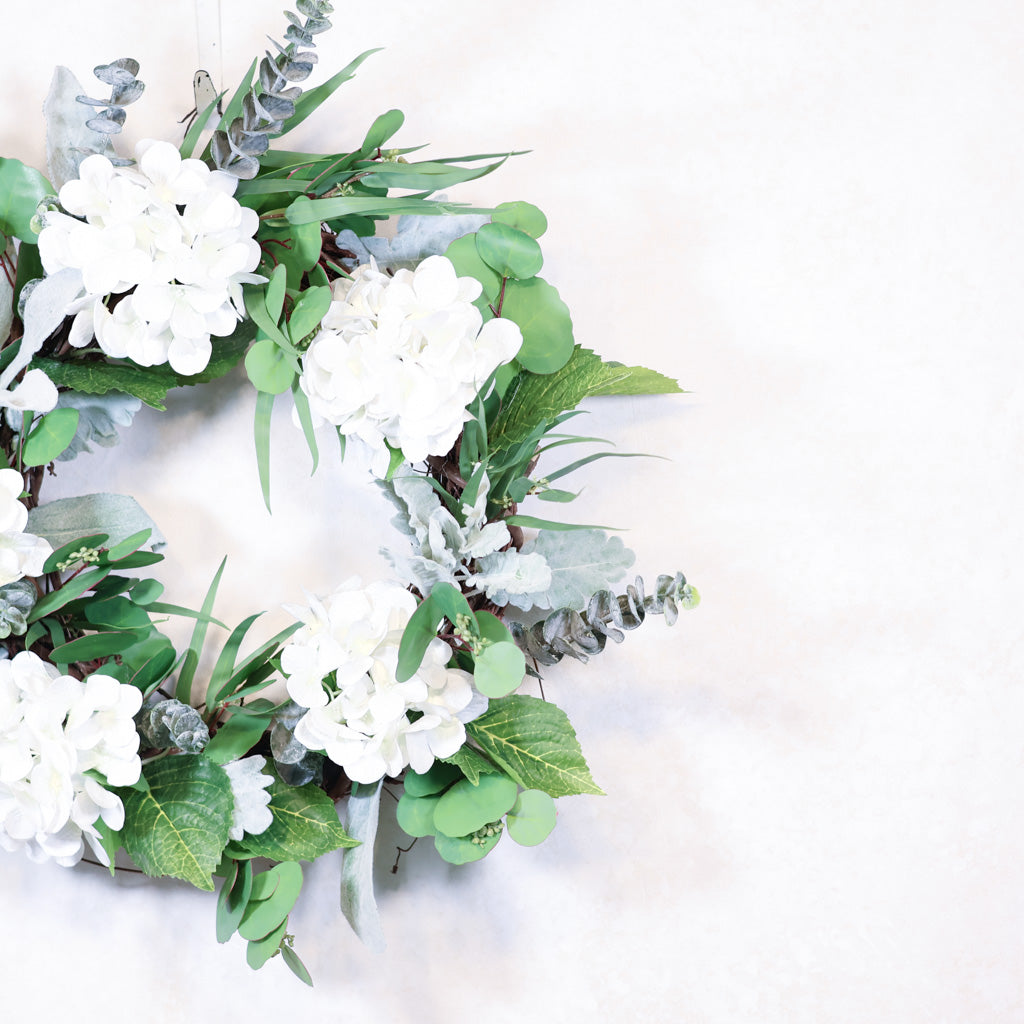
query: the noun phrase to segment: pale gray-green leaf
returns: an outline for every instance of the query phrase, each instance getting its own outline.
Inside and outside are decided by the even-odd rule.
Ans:
[[[103,533],[109,535],[108,546],[112,546],[140,531],[147,529],[153,530],[147,545],[156,551],[167,542],[149,516],[131,496],[103,493],[61,499],[30,509],[27,530],[31,533],[44,538],[56,549],[80,537]]]
[[[90,110],[75,98],[85,91],[74,75],[66,66],[56,66],[43,108],[46,126],[47,165],[49,181],[58,189],[69,180],[77,178],[79,165],[86,156],[96,152],[111,156],[115,153],[109,136],[92,130],[86,123],[91,116]]]
[[[579,611],[586,607],[591,595],[623,577],[635,560],[635,554],[624,545],[620,537],[607,534],[600,530],[556,531],[541,530],[536,537],[524,544],[523,553],[536,553],[543,556],[551,570],[550,584],[546,592],[532,594],[534,606],[545,609],[556,608],[569,608]]]
[[[355,932],[372,952],[383,952],[386,947],[373,888],[373,855],[378,823],[383,778],[374,785],[360,784],[354,787],[348,802],[346,829],[361,845],[344,851],[342,865],[341,910]]]
[[[508,550],[496,552],[479,559],[476,563],[478,570],[471,578],[472,584],[484,590],[490,600],[500,606],[510,605],[525,610],[537,603],[539,597],[543,597],[551,584],[552,573],[543,555],[536,553],[522,553],[512,548]]]
[[[134,416],[141,407],[141,401],[136,397],[118,392],[96,395],[70,391],[59,393],[58,408],[73,408],[79,411],[78,427],[69,447],[58,456],[58,461],[69,461],[82,452],[92,452],[91,444],[106,448],[116,446],[121,439],[117,427],[127,428],[132,425]]]

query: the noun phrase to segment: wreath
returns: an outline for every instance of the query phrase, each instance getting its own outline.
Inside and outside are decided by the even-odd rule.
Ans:
[[[598,792],[566,713],[547,700],[515,691],[566,656],[585,661],[656,613],[670,623],[699,598],[680,572],[619,585],[634,558],[618,537],[597,528],[520,513],[526,496],[563,504],[578,496],[560,482],[609,450],[557,463],[566,447],[596,441],[564,430],[585,397],[679,392],[677,382],[649,369],[608,362],[575,342],[568,308],[540,273],[545,215],[524,201],[479,211],[449,202],[438,192],[489,173],[514,154],[419,160],[387,145],[404,121],[396,109],[375,119],[358,148],[344,153],[303,153],[269,146],[312,114],[370,55],[366,52],[318,87],[303,91],[332,8],[323,0],[298,0],[281,44],[255,63],[232,96],[213,93],[202,71],[196,77],[197,112],[180,146],[148,139],[128,159],[111,144],[143,89],[137,62],[124,58],[94,69],[110,96],[90,98],[68,69],[58,67],[46,104],[48,176],[11,158],[0,162],[2,252],[0,256],[0,450],[0,846],[70,867],[85,857],[109,868],[179,878],[216,895],[216,938],[244,937],[253,969],[277,955],[309,984],[287,923],[303,882],[301,863],[342,851],[342,911],[366,943],[382,942],[372,889],[373,849],[384,786],[397,798],[397,823],[453,865],[482,859],[502,838],[533,846],[551,833],[557,797]],[[162,410],[168,390],[221,378],[241,361],[256,392],[255,465],[270,508],[270,410],[287,393],[316,465],[324,439],[364,451],[402,539],[386,552],[394,581],[343,580],[334,591],[289,608],[295,624],[253,646],[254,614],[230,629],[213,614],[223,562],[198,610],[164,602],[162,585],[144,572],[162,559],[157,527],[131,497],[99,493],[40,503],[44,477],[92,445],[113,446],[143,403]],[[180,652],[159,628],[172,615],[194,619],[191,641]],[[214,630],[227,633],[201,673]],[[390,238],[374,233],[388,218],[399,218]],[[114,861],[122,846],[134,869]]]

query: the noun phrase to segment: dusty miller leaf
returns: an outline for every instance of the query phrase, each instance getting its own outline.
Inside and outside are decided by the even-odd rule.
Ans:
[[[361,845],[344,852],[342,866],[341,909],[354,931],[371,951],[383,952],[386,947],[373,889],[373,855],[378,823],[381,792],[383,783],[383,778],[372,787],[364,784],[355,786],[348,801],[347,830]]]
[[[77,429],[69,447],[58,456],[58,461],[69,461],[82,452],[92,452],[91,443],[106,448],[115,446],[121,441],[117,427],[130,427],[134,417],[141,407],[141,401],[133,396],[117,392],[100,395],[85,394],[73,391],[60,392],[57,408],[73,408],[78,410],[79,417]]]
[[[56,66],[43,109],[46,125],[47,163],[48,177],[56,189],[77,176],[79,165],[86,156],[96,152],[112,157],[115,151],[108,135],[94,131],[85,124],[92,114],[87,107],[77,102],[76,97],[85,91],[68,67]]]
[[[102,493],[61,499],[33,508],[29,513],[27,531],[47,539],[55,550],[81,537],[102,534],[108,535],[108,546],[112,546],[140,531],[149,529],[153,531],[147,544],[155,550],[167,543],[149,516],[131,496]]]
[[[592,594],[607,587],[609,583],[621,579],[635,560],[635,554],[624,545],[620,537],[610,536],[599,530],[561,531],[542,530],[522,547],[523,553],[537,553],[545,558],[551,570],[551,582],[547,591],[526,595],[533,599],[533,605],[540,608],[570,608],[578,611],[584,609]]]
[[[478,560],[476,564],[478,571],[470,579],[474,586],[483,588],[489,599],[499,606],[512,605],[523,610],[528,609],[538,603],[538,597],[545,595],[552,581],[552,574],[543,555],[535,553],[520,552],[512,548],[508,550],[492,553]]]

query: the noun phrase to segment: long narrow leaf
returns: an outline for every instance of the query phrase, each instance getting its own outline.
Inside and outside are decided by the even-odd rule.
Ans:
[[[516,514],[508,517],[503,521],[509,524],[530,528],[560,531],[579,530],[619,530],[623,528],[583,524],[571,524],[555,522],[533,516]]]
[[[61,587],[45,595],[35,604],[27,617],[27,621],[34,622],[58,610],[93,587],[107,576],[112,570],[111,565],[85,571],[70,580]]]
[[[179,675],[175,693],[176,698],[184,703],[190,703],[192,685],[205,639],[216,594],[226,562],[226,556],[222,561],[214,577],[200,610],[202,617],[195,626]]]
[[[201,613],[186,607],[164,602],[152,602],[145,606],[146,610],[152,614],[174,615],[183,617],[187,617],[213,624],[225,629],[229,628],[224,623],[213,616],[206,616]]]
[[[270,438],[272,410],[275,396],[264,392],[257,392],[257,397],[254,421],[254,436],[259,476],[263,496],[268,512],[271,510],[270,497]]]
[[[193,157],[195,147],[212,113],[224,95],[222,92],[201,111],[197,111],[197,116],[187,132],[179,148],[180,155],[184,160]]]
[[[308,399],[297,378],[293,383],[292,392],[297,415],[312,458],[311,476],[315,473],[319,463],[319,452]]]
[[[250,627],[263,613],[258,612],[251,615],[241,622],[233,631],[224,645],[211,674],[206,697],[206,705],[209,710],[219,702],[221,692],[230,679],[235,666],[234,662],[241,644]]]
[[[580,459],[552,473],[546,474],[545,479],[550,482],[560,478],[590,463],[606,457],[626,458],[641,457],[664,458],[663,456],[657,456],[646,453],[634,453],[600,452]]]
[[[345,82],[352,78],[356,70],[369,57],[383,48],[377,47],[365,51],[352,60],[348,65],[321,85],[302,94],[295,102],[295,113],[287,121],[284,134],[294,129],[308,117]]]

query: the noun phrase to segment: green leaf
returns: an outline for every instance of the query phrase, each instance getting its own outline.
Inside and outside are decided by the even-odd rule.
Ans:
[[[476,861],[486,856],[500,840],[501,832],[485,839],[481,842],[475,842],[471,839],[466,837],[450,837],[440,833],[436,835],[434,841],[437,852],[446,861],[455,865],[459,865]]]
[[[494,211],[491,216],[492,222],[505,224],[517,229],[536,239],[542,236],[547,229],[548,224],[546,216],[535,206],[526,202],[518,201],[501,203]]]
[[[524,789],[539,789],[553,797],[585,793],[603,795],[603,791],[594,783],[568,717],[554,704],[529,696],[514,695],[491,702],[488,712],[466,725],[467,733],[486,754]]]
[[[0,231],[7,236],[13,236],[34,244],[38,236],[30,225],[42,198],[56,193],[56,189],[38,171],[13,158],[0,158]]]
[[[572,320],[568,309],[555,288],[541,278],[535,277],[525,281],[508,281],[500,314],[512,320],[519,326],[523,336],[523,344],[516,358],[524,368],[534,373],[547,374],[560,369],[570,358],[574,345]]]
[[[519,796],[515,804],[508,814],[506,822],[509,835],[517,843],[524,846],[533,846],[543,842],[555,827],[557,815],[553,799],[546,793],[538,790],[524,790]]]
[[[327,795],[314,784],[293,788],[276,779],[269,789],[271,800],[269,807],[274,820],[268,829],[258,835],[244,835],[243,846],[255,855],[278,860],[313,860],[331,851],[356,844],[341,825],[334,804]]]
[[[246,755],[251,748],[257,743],[270,724],[271,716],[248,715],[235,713],[220,726],[204,750],[205,756],[221,766]]]
[[[493,698],[503,697],[515,690],[522,683],[526,669],[525,656],[518,646],[508,640],[488,645],[475,657],[474,672],[474,679],[477,689],[486,696]]]
[[[308,287],[296,303],[288,321],[288,329],[292,342],[297,345],[310,334],[318,329],[332,302],[331,288],[327,286]]]
[[[399,130],[404,122],[404,114],[399,109],[391,109],[376,118],[367,133],[360,151],[366,154],[378,149]]]
[[[433,795],[440,792],[462,777],[461,773],[456,766],[436,761],[426,773],[420,774],[410,769],[403,778],[404,792],[412,797],[421,797]]]
[[[175,697],[184,703],[190,703],[192,685],[205,639],[217,591],[226,563],[226,556],[221,562],[208,590],[200,611],[200,615],[193,630],[192,636],[182,664],[175,690]]]
[[[257,970],[264,966],[280,949],[287,929],[287,920],[284,920],[272,933],[264,938],[248,942],[246,958],[248,964],[252,969]]]
[[[454,755],[443,759],[443,763],[457,766],[464,776],[471,784],[476,785],[482,775],[493,774],[499,771],[489,759],[470,746],[464,745]]]
[[[202,111],[196,110],[196,117],[189,127],[179,148],[182,159],[188,159],[192,157],[200,136],[213,112],[222,98],[223,92],[213,98]]]
[[[55,460],[70,444],[76,433],[79,417],[79,410],[70,408],[57,408],[43,416],[27,438],[22,451],[22,463],[24,467],[43,466]]]
[[[238,929],[239,934],[245,939],[256,941],[264,938],[276,930],[288,917],[301,891],[303,879],[302,867],[293,861],[284,861],[254,879],[253,891]],[[267,889],[270,893],[264,898],[258,898]]]
[[[233,630],[221,651],[210,677],[205,701],[208,708],[213,708],[220,700],[234,671],[234,662],[245,636],[252,625],[263,613],[259,612],[249,616]]]
[[[85,593],[105,578],[111,571],[110,566],[86,570],[63,584],[60,588],[45,595],[36,603],[27,617],[27,621],[34,622],[58,610],[71,601]]]
[[[429,644],[436,636],[443,614],[429,597],[422,601],[413,613],[403,631],[396,670],[396,680],[401,683],[410,680],[418,669]]]
[[[107,658],[130,648],[139,638],[136,633],[117,631],[105,631],[88,634],[55,648],[51,655],[53,661],[63,664],[70,664]]]
[[[476,233],[476,246],[481,258],[501,276],[521,280],[533,278],[542,268],[543,256],[539,244],[526,233],[502,223],[489,223],[481,226]]]
[[[287,277],[286,268],[278,265],[273,272],[263,294],[263,304],[271,321],[275,325],[279,323],[283,309],[287,285]],[[246,293],[247,297],[252,294],[254,303],[259,301],[258,292],[254,293]],[[250,302],[246,301],[247,308]]]
[[[310,973],[292,947],[287,943],[283,943],[280,948],[283,960],[295,976],[300,980],[309,986],[313,988],[313,982]]]
[[[619,528],[589,524],[576,524],[557,522],[527,515],[517,514],[507,517],[504,521],[510,525],[516,525],[532,529],[555,531],[600,530],[618,529]]]
[[[248,377],[259,392],[275,395],[290,389],[296,376],[292,357],[278,346],[275,341],[269,338],[262,338],[254,343],[245,357],[245,366]]]
[[[454,266],[457,276],[474,278],[480,282],[483,287],[482,297],[485,301],[496,299],[500,291],[501,277],[481,258],[476,245],[475,234],[469,234],[451,241],[444,254]]]
[[[167,875],[184,880],[205,891],[213,891],[212,871],[217,867],[228,838],[233,804],[230,779],[221,768],[200,755],[185,754],[164,758],[147,766],[144,774],[149,786],[148,792],[122,788],[118,792],[125,807],[125,823],[122,834],[124,846],[137,865],[153,877]]]
[[[436,834],[437,830],[434,824],[434,812],[441,796],[437,794],[430,796],[418,797],[405,793],[399,800],[396,809],[396,819],[398,824],[406,834],[412,837],[420,838]]]
[[[606,363],[590,350],[575,346],[570,358],[561,369],[549,374],[521,373],[506,390],[500,412],[488,428],[492,450],[497,450],[525,440],[538,425],[551,422],[563,411],[574,409],[584,398],[603,395],[678,393],[682,390],[676,381],[643,367],[626,367],[616,363]]]
[[[100,549],[109,539],[109,535],[105,533],[82,535],[76,533],[74,539],[65,542],[52,553],[45,561],[43,569],[44,574],[55,572],[60,564],[68,561],[71,554],[83,548]],[[38,510],[32,509],[29,513],[28,527],[32,532],[45,537],[50,541],[50,536],[43,533],[37,528],[38,524],[33,522],[33,514]]]
[[[216,919],[216,936],[219,943],[227,942],[237,930],[249,899],[253,882],[253,872],[251,862],[247,860],[240,862],[232,862],[233,871],[227,875],[218,897]]]
[[[173,373],[164,373],[157,367],[144,368],[132,365],[117,365],[100,361],[58,361],[40,358],[34,358],[29,367],[42,369],[55,385],[90,394],[104,394],[113,390],[134,396],[151,407],[161,411],[166,410],[165,399],[168,390],[176,385],[177,381]]]
[[[450,837],[466,836],[501,818],[515,803],[518,790],[515,782],[503,775],[487,775],[480,778],[476,787],[466,780],[456,783],[440,797],[434,811],[434,823],[436,830]]]
[[[257,460],[258,472],[262,493],[267,510],[270,511],[270,438],[272,411],[275,395],[258,390],[254,420],[254,437]]]

